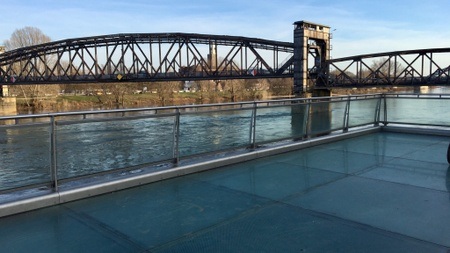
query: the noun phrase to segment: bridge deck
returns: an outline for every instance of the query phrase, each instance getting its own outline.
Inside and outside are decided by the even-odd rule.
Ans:
[[[132,189],[0,219],[0,242],[5,252],[27,252],[31,251],[50,252],[142,252],[146,250],[154,252],[172,252],[176,251],[193,252],[363,252],[447,252],[450,248],[449,237],[450,233],[449,168],[444,155],[450,138],[401,133],[379,132],[252,161],[205,172],[155,183]]]

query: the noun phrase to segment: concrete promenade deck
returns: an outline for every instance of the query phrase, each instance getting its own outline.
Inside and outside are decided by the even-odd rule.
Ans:
[[[431,252],[450,252],[450,168],[445,158],[450,137],[380,131],[288,152],[165,180],[129,189],[6,217],[0,218],[0,244],[3,252],[229,252]]]

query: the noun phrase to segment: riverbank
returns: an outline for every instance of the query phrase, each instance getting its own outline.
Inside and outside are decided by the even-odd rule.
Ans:
[[[91,95],[69,94],[36,98],[33,103],[28,102],[23,98],[17,98],[17,110],[1,110],[0,115],[33,114],[78,111],[103,110],[129,108],[156,107],[159,106],[184,105],[231,102],[248,101],[272,98],[269,93],[261,93],[255,98],[249,96],[245,97],[234,97],[235,101],[231,99],[230,93],[226,92],[181,92],[164,95],[148,92],[149,93],[124,95],[120,97],[111,94],[105,95]],[[414,87],[388,87],[384,88],[380,88],[336,89],[332,90],[332,96],[380,93],[387,93],[398,92],[402,93],[409,92],[415,92]],[[428,87],[422,87],[420,91],[422,93],[430,92]]]
[[[129,108],[152,107],[178,105],[186,105],[229,102],[233,102],[228,93],[224,92],[211,92],[207,93],[195,92],[179,92],[164,96],[156,93],[149,93],[125,95],[119,97],[112,95],[82,95],[68,94],[50,97],[35,98],[32,102],[28,101],[23,98],[17,98],[17,114],[53,113],[60,112],[117,109]],[[249,100],[253,100],[249,98],[242,98],[234,102]],[[260,99],[268,97],[265,95],[257,98]]]

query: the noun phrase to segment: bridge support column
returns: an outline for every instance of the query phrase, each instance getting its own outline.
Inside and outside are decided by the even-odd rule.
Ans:
[[[313,96],[311,97],[327,97],[331,96],[331,90],[327,89],[315,89],[317,90],[313,90],[311,95]]]
[[[316,84],[319,83],[323,85],[328,74],[328,67],[325,61],[330,59],[330,51],[331,47],[330,42],[330,27],[305,21],[299,21],[294,23],[294,91],[294,95],[301,96],[305,96],[304,93],[311,92]],[[312,55],[311,59],[308,58]]]
[[[16,98],[14,97],[0,97],[0,116],[7,116],[16,115],[17,113]],[[14,120],[8,120],[4,121],[0,121],[0,125],[5,124],[14,124]]]
[[[9,96],[8,88],[7,85],[1,85],[0,83],[0,97],[5,97]],[[0,46],[0,54],[3,54],[5,51],[6,50],[4,46]],[[4,67],[0,67],[2,68],[0,73],[3,75],[6,71],[6,68]],[[4,77],[2,76],[1,78],[3,79]]]
[[[16,97],[10,97],[9,94],[8,86],[6,85],[0,85],[0,116],[5,116],[16,115],[17,113]],[[2,124],[14,124],[14,121],[2,121],[4,122],[0,122],[0,126]]]
[[[324,89],[314,89],[314,85],[324,85],[327,80],[329,70],[326,61],[330,59],[330,27],[303,21],[294,22],[294,95],[301,97],[327,97],[331,95],[330,90]],[[331,111],[328,102],[321,104],[312,104],[307,107],[293,107],[292,112],[292,131],[297,134],[304,130],[306,134],[305,139],[311,136],[328,134],[331,127]]]
[[[217,71],[218,62],[217,53],[217,44],[213,41],[211,41],[209,45],[208,63],[213,71]]]
[[[0,83],[0,116],[16,115],[17,113],[16,97],[9,97],[9,90],[7,85],[1,85]],[[1,122],[0,123],[1,124],[14,124],[14,121],[10,121],[9,120]],[[0,54],[4,53],[5,51],[5,47],[1,46],[0,47]],[[5,68],[2,67],[1,72],[5,73]]]
[[[299,32],[297,28],[294,31],[294,95],[300,95],[307,90],[308,76],[307,77],[308,68],[307,70],[308,64],[308,47],[307,49],[308,42],[308,38],[304,36],[303,32]]]
[[[9,95],[9,90],[7,85],[0,85],[0,97],[8,97]]]

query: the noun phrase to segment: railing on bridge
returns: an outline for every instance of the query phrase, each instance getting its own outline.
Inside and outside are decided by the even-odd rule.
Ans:
[[[450,95],[375,94],[373,95],[281,100],[188,106],[46,114],[0,117],[0,194],[21,189],[40,187],[57,191],[60,184],[69,184],[76,179],[94,177],[99,175],[132,174],[146,168],[153,170],[164,170],[176,164],[182,164],[196,159],[225,157],[234,152],[244,152],[247,148],[256,149],[260,146],[278,145],[280,141],[304,140],[314,136],[338,132],[345,132],[353,128],[382,124],[400,124],[450,127]]]

